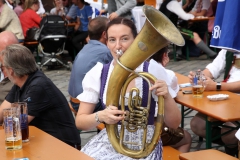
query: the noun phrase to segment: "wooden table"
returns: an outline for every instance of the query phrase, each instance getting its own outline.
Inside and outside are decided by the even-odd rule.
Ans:
[[[208,150],[204,150],[193,152],[184,153],[180,154],[179,158],[181,159],[179,160],[238,160],[237,158],[230,156],[224,153],[214,149],[210,149]]]
[[[182,105],[182,111],[184,106],[195,110],[206,115],[207,115],[206,122],[206,148],[211,148],[212,137],[211,136],[211,128],[214,122],[213,123],[213,118],[220,121],[227,122],[232,121],[236,121],[240,120],[240,106],[238,103],[240,96],[234,93],[227,91],[204,91],[203,97],[201,98],[195,98],[190,94],[183,94],[182,91],[179,91],[177,96],[175,99],[176,102]],[[207,95],[212,95],[215,94],[228,94],[229,96],[230,97],[226,100],[218,101],[211,101],[207,99]],[[189,81],[188,77],[176,73],[176,75],[178,79],[179,84],[184,83],[188,83]],[[237,126],[237,127],[233,129],[239,129],[239,126]],[[190,86],[187,90],[191,89],[191,87]]]
[[[75,27],[76,23],[74,22],[70,23],[68,23],[67,26],[70,27]]]
[[[163,146],[163,151],[162,155],[163,153],[162,158],[164,160],[179,160],[179,156],[181,153],[181,152],[175,149],[170,146]]]
[[[29,127],[30,131],[29,132],[30,136],[30,141],[26,143],[23,143],[23,148],[19,150],[14,151],[6,150],[5,148],[4,131],[2,128],[0,131],[0,159],[3,160],[13,160],[13,158],[18,158],[27,157],[31,160],[83,160],[93,160],[93,159],[82,152],[68,145],[54,137],[46,133],[35,127],[31,126]]]
[[[203,18],[198,17],[200,18],[196,17],[193,19],[187,20],[190,22],[199,22],[204,21],[213,20],[216,18],[214,17],[201,17]]]

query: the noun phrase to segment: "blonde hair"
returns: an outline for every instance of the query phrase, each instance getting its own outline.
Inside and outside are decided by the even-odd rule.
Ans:
[[[24,11],[32,7],[32,5],[37,4],[39,4],[39,1],[37,0],[25,0],[24,7]]]

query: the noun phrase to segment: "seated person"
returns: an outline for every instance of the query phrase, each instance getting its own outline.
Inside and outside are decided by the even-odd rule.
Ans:
[[[16,7],[15,6],[14,11],[18,16],[19,17],[22,12],[23,12],[25,0],[20,0],[20,1]]]
[[[66,16],[66,19],[71,22],[75,22],[76,21],[77,13],[78,6],[77,6],[73,4],[70,6],[70,7]]]
[[[212,63],[208,64],[204,70],[203,71],[204,74],[207,79],[207,84],[205,90],[215,91],[218,90],[225,90],[238,93],[240,92],[240,68],[239,63],[236,62],[240,60],[240,54],[238,53],[229,52],[229,51],[223,49],[219,52],[217,57],[214,59]],[[216,142],[214,143],[229,145],[229,147],[225,146],[226,153],[230,154],[231,155],[236,155],[238,150],[237,145],[238,142],[235,136],[236,130],[235,130],[231,132],[213,142]],[[206,130],[205,115],[200,113],[197,113],[193,118],[190,123],[192,131],[197,135],[205,138],[206,136]],[[212,130],[212,136],[214,137],[229,130],[228,128],[222,127],[223,128],[217,127],[213,127]],[[219,76],[225,69],[224,80],[225,81],[219,82],[215,82],[214,79],[217,79]],[[227,123],[222,122],[224,125],[229,126],[235,126],[237,125],[232,122],[225,122]],[[191,84],[192,83],[193,77],[193,73],[191,70],[188,76],[190,80]]]
[[[37,11],[36,12],[38,15],[42,17],[42,16],[45,12],[45,10],[42,3],[42,0],[38,0],[39,4],[39,7]]]
[[[53,136],[75,148],[80,149],[80,138],[79,133],[75,125],[73,116],[71,112],[67,101],[65,97],[58,88],[54,85],[52,81],[48,78],[40,71],[37,68],[34,56],[24,45],[14,44],[9,46],[4,50],[0,53],[0,62],[4,67],[9,78],[14,85],[11,90],[8,94],[3,102],[0,107],[0,124],[3,120],[3,109],[11,107],[11,103],[16,102],[26,102],[28,107],[28,124],[34,126]]]
[[[150,57],[150,61],[149,70],[151,70],[154,75],[157,75],[157,79],[165,81],[168,86],[168,89],[170,94],[172,98],[176,97],[179,90],[178,82],[174,72],[165,68],[169,61],[168,52],[169,52],[168,47],[165,47],[160,50]],[[168,130],[172,130],[168,132],[164,130],[161,136],[163,146],[169,146],[169,145],[183,153],[185,152],[189,152],[191,144],[191,135],[185,130],[179,127],[177,129],[173,129],[168,127]],[[157,113],[157,110],[154,112]]]
[[[184,11],[188,13],[189,12],[191,11],[194,6],[196,2],[196,0],[186,0],[184,4],[182,4],[182,7]]]
[[[77,14],[77,20],[76,24],[74,28],[74,37],[72,39],[72,43],[77,52],[77,53],[83,48],[86,37],[87,39],[88,33],[88,24],[89,22],[92,18],[92,14],[93,12],[91,7],[90,4],[86,3],[84,0],[80,0],[80,1],[73,2],[77,7],[78,5]]]
[[[73,102],[76,97],[81,93],[83,92],[82,83],[81,83],[84,77],[89,70],[99,62],[104,64],[108,63],[112,61],[112,56],[109,50],[106,45],[106,34],[105,29],[106,31],[107,23],[110,21],[105,17],[96,17],[89,22],[88,29],[89,36],[90,40],[77,55],[74,61],[73,66],[70,77],[68,91],[71,96],[70,102],[75,110],[78,111],[79,103]]]
[[[65,11],[65,15],[67,15],[72,5],[72,4],[71,0],[62,0],[62,3]]]
[[[107,45],[110,50],[112,55],[114,58],[111,63],[104,65],[102,63],[98,63],[87,73],[82,82],[83,88],[83,92],[77,98],[81,101],[77,116],[75,120],[77,128],[83,130],[88,130],[95,127],[100,123],[103,122],[107,124],[115,124],[124,119],[124,116],[116,116],[119,115],[125,115],[124,111],[118,109],[118,106],[106,106],[107,96],[107,91],[109,79],[115,65],[117,64],[118,52],[123,53],[127,50],[134,40],[137,35],[137,30],[134,24],[131,20],[119,17],[109,22],[106,32],[107,36]],[[149,114],[148,137],[147,139],[151,137],[154,132],[154,120],[155,104],[154,99],[157,100],[159,95],[164,97],[164,108],[165,112],[164,119],[165,123],[168,127],[176,129],[179,125],[181,120],[181,115],[176,103],[169,93],[167,85],[163,80],[157,80],[153,86],[149,88],[147,84],[139,77],[130,82],[127,90],[127,94],[133,87],[139,88],[141,97],[143,97],[143,106],[146,106],[147,96],[149,90],[153,91],[152,96],[151,110]],[[87,143],[81,151],[94,158],[95,159],[130,159],[130,158],[122,154],[116,152],[109,140],[106,129],[104,129]],[[162,159],[162,143],[160,139],[155,148],[145,159]],[[150,66],[148,66],[148,62],[144,62],[134,70],[138,72],[144,71],[151,73]],[[129,138],[139,140],[138,134],[125,131]],[[100,100],[103,110],[93,113],[95,106]],[[128,93],[125,97],[129,97]],[[141,129],[138,133],[141,134]],[[137,146],[137,149],[141,148]],[[144,85],[144,87],[140,86]]]
[[[50,14],[53,15],[65,16],[67,12],[67,8],[64,7],[62,1],[63,0],[53,0],[53,3],[55,7],[51,9]]]
[[[38,11],[39,7],[39,1],[37,0],[25,0],[25,4],[23,13],[21,14],[19,18],[20,20],[23,31],[24,37],[26,37],[26,34],[27,30],[33,27],[39,27],[41,19],[41,18],[36,12]]]
[[[0,106],[5,99],[5,98],[11,89],[13,85],[10,81],[8,77],[7,78],[7,73],[5,71],[4,67],[1,63],[0,68],[0,94]],[[5,49],[8,45],[15,44],[19,43],[18,42],[18,40],[16,36],[11,32],[7,31],[4,31],[0,33],[0,52]]]
[[[171,0],[164,0],[159,10],[164,14],[177,26],[178,17],[182,18],[183,20],[187,20],[195,18],[193,17],[199,15],[197,12],[196,15],[195,15],[191,13],[196,13],[194,12],[186,13],[182,8],[182,7],[177,1]],[[184,28],[180,28],[180,32],[182,33],[184,38],[191,40],[196,44],[196,46],[202,50],[211,57],[215,57],[216,55],[216,53],[211,50],[202,40],[198,34],[198,33],[192,31]],[[178,47],[177,54],[178,54],[177,56],[181,55],[181,47]],[[195,6],[197,3],[196,1],[196,3]]]
[[[100,15],[104,13],[109,13],[109,19],[112,20],[115,18],[120,17],[129,18],[127,19],[132,19],[132,14],[131,10],[137,5],[137,1],[135,0],[111,0],[113,1],[108,1],[108,8],[104,9],[100,11]]]
[[[22,42],[24,39],[22,28],[18,17],[12,9],[6,4],[5,0],[0,0],[0,31],[9,31],[15,34],[19,41],[20,42]]]

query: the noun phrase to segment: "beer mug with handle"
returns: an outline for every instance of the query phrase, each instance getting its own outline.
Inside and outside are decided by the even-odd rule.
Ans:
[[[21,149],[22,147],[22,140],[21,131],[20,116],[20,112],[19,108],[14,107],[10,107],[12,108],[3,109],[3,119],[4,123],[5,137],[5,148],[8,150],[14,150]]]
[[[202,71],[199,70],[195,72],[194,75],[193,81],[192,88],[193,97],[199,98],[203,97],[203,93],[206,86],[206,78],[202,72]]]
[[[21,126],[22,142],[28,142],[29,140],[29,134],[28,119],[28,114],[27,103],[25,102],[14,102],[16,103],[12,103],[12,107],[16,107],[19,108],[20,112],[20,118]]]

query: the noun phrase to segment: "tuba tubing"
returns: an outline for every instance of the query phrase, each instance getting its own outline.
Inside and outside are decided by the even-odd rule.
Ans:
[[[143,11],[146,17],[146,21],[142,29],[129,48],[124,53],[119,60],[121,64],[130,69],[134,70],[142,63],[152,55],[162,48],[167,46],[170,42],[182,47],[185,43],[182,36],[178,30],[172,23],[168,18],[159,11],[152,7],[147,5],[143,5]],[[133,158],[140,158],[148,156],[156,146],[160,137],[162,127],[164,107],[163,102],[163,97],[159,97],[158,102],[158,113],[156,125],[154,135],[151,144],[146,144],[143,149],[139,151],[133,150],[128,149],[121,144],[119,136],[117,127],[118,124],[106,124],[107,133],[110,141],[115,150],[120,153]],[[114,68],[110,77],[108,86],[107,91],[107,95],[106,106],[112,105],[119,106],[119,102],[120,94],[122,87],[128,78],[131,72],[127,71],[121,66],[117,63]],[[140,73],[143,74],[152,81],[156,81],[155,77],[146,73]]]

